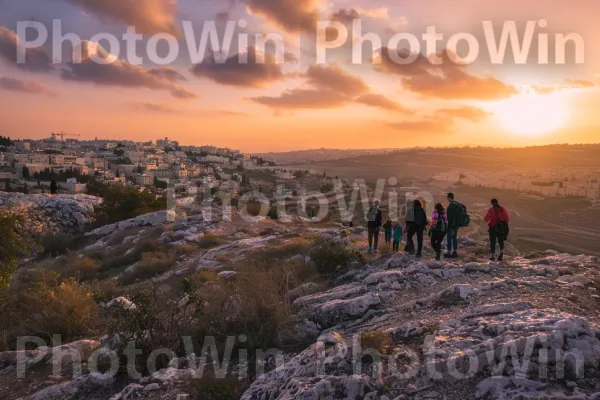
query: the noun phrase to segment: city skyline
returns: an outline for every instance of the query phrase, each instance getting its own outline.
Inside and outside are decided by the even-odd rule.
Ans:
[[[600,69],[600,57],[596,51],[593,12],[600,4],[585,0],[585,7],[573,7],[561,1],[547,1],[542,10],[533,0],[507,2],[477,7],[474,0],[406,2],[352,0],[289,2],[282,0],[255,0],[239,1],[144,0],[135,10],[112,2],[68,0],[48,2],[6,0],[0,3],[0,93],[2,100],[0,135],[24,139],[43,139],[55,130],[80,135],[81,140],[104,139],[146,141],[167,136],[176,138],[182,145],[210,144],[253,152],[284,151],[327,148],[404,148],[434,146],[526,146],[559,143],[599,143],[599,120],[594,110],[600,102],[597,74]],[[267,52],[265,64],[253,62],[259,57],[252,38],[247,48],[235,38],[226,63],[193,62],[182,55],[166,66],[145,62],[139,66],[129,60],[124,47],[109,65],[78,64],[71,62],[53,63],[51,43],[29,50],[26,64],[15,63],[18,22],[36,21],[49,28],[51,42],[54,19],[62,22],[62,34],[76,34],[85,44],[86,56],[93,47],[88,41],[100,32],[122,37],[132,25],[144,38],[136,48],[142,56],[152,34],[172,34],[185,49],[184,22],[189,22],[200,35],[209,22],[213,22],[221,34],[229,23],[237,22],[236,33],[269,33],[282,35],[285,46],[284,62],[276,62],[273,55]],[[405,33],[419,37],[433,25],[445,38],[436,49],[450,58],[448,38],[457,33],[468,34],[487,44],[482,23],[490,20],[499,36],[506,21],[513,21],[520,34],[531,24],[535,31],[531,53],[523,66],[510,61],[498,66],[483,56],[464,66],[447,61],[439,66],[427,62],[432,53],[421,47],[418,60],[408,66],[391,63],[384,50],[364,46],[360,64],[352,62],[353,22],[362,21],[362,35],[377,34],[385,46],[394,35]],[[349,31],[349,42],[327,52],[326,63],[318,63],[315,45],[319,20],[342,25]],[[577,58],[577,41],[568,42],[565,65],[556,65],[556,34],[583,38],[585,63]],[[544,48],[542,34],[549,36],[550,64],[539,64],[540,48]],[[250,63],[238,63],[237,53],[247,53]],[[370,56],[380,54],[384,60],[379,64],[373,63]],[[464,41],[457,52],[465,57]],[[163,57],[167,48],[158,46]],[[507,61],[515,55],[508,51]]]

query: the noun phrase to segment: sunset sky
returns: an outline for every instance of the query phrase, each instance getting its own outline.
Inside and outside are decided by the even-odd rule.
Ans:
[[[560,0],[506,0],[499,3],[485,0],[37,0],[0,0],[0,135],[16,138],[45,138],[54,130],[80,134],[82,139],[124,139],[147,141],[167,136],[188,145],[214,144],[251,152],[319,148],[366,148],[471,145],[515,146],[555,143],[600,143],[600,79],[600,43],[596,27],[600,4],[597,0],[564,1]],[[119,53],[111,52],[114,62],[103,66],[84,58],[81,64],[72,63],[69,56],[53,64],[52,29],[54,19],[61,20],[63,33],[76,33],[83,41],[84,55],[96,47],[87,41],[100,32],[122,37],[130,25],[145,37],[137,43],[136,53],[147,60],[141,65],[131,64],[123,41]],[[537,63],[539,39],[534,40],[526,65],[516,65],[509,50],[504,65],[491,64],[482,22],[492,21],[498,41],[505,21],[515,21],[521,35],[528,21],[546,20],[547,28],[536,27],[535,34],[548,33],[550,50],[549,65]],[[227,21],[247,20],[247,26],[237,28],[227,62],[217,65],[208,56],[194,64],[188,53],[183,21],[190,21],[198,42],[207,21],[214,21],[222,39]],[[433,24],[444,37],[437,49],[443,63],[437,66],[428,61],[424,44],[415,62],[405,66],[393,62],[387,52],[390,37],[405,32],[421,37]],[[348,42],[328,54],[325,64],[316,63],[317,21],[335,21],[349,28]],[[17,22],[37,21],[48,27],[50,35],[46,45],[28,50],[26,64],[16,64]],[[145,45],[153,34],[172,34],[180,43],[180,55],[166,66],[150,63]],[[471,33],[480,43],[480,54],[471,65],[459,65],[449,60],[454,54],[445,50],[448,38],[457,33]],[[257,33],[280,33],[285,39],[285,62],[277,63],[271,46],[267,46],[266,64],[257,64],[253,35]],[[352,64],[352,21],[360,18],[363,32],[378,35],[384,49],[364,45],[362,63]],[[568,43],[565,65],[555,65],[554,34],[576,34],[583,38],[585,62],[577,62],[574,42]],[[159,56],[168,54],[165,40],[158,44]],[[248,53],[248,64],[239,64],[237,53]],[[248,48],[237,37],[241,32],[249,34]],[[458,56],[466,56],[465,42],[458,46]],[[72,48],[66,42],[63,53],[70,56]],[[381,64],[372,63],[377,54],[382,54]],[[99,41],[101,48],[109,49],[107,42]],[[326,40],[336,39],[331,31]]]

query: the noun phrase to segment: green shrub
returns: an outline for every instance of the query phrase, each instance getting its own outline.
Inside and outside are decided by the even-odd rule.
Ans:
[[[342,244],[334,242],[330,240],[320,240],[310,253],[312,261],[316,264],[318,273],[324,277],[330,277],[345,270],[350,262],[355,261],[364,261],[364,256],[356,249],[349,248]]]
[[[67,253],[69,250],[73,250],[76,246],[74,237],[70,235],[47,235],[39,238],[39,243],[44,250],[41,255],[46,256],[56,257],[63,254]]]

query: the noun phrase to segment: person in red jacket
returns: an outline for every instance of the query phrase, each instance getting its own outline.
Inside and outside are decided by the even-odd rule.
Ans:
[[[510,219],[509,215],[505,208],[499,205],[498,199],[492,199],[491,202],[492,206],[488,211],[483,220],[488,223],[489,231],[491,256],[490,260],[495,262],[496,242],[498,242],[500,250],[500,253],[496,260],[503,261],[504,243],[508,236],[509,229],[508,226]]]

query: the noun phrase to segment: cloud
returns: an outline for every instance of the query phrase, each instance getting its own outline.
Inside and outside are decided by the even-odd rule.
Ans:
[[[321,91],[313,89],[295,89],[286,91],[279,96],[273,97],[265,96],[252,98],[251,100],[257,103],[265,105],[273,108],[284,109],[314,109],[337,108],[348,104],[348,99],[344,94],[330,90]]]
[[[563,84],[555,85],[537,86],[533,86],[532,90],[539,94],[543,95],[552,93],[558,91],[572,89],[590,89],[594,88],[598,86],[598,82],[587,80],[577,79],[573,79],[567,78]]]
[[[420,120],[414,121],[387,122],[386,125],[396,130],[413,132],[428,133],[437,133],[439,134],[446,133],[452,129],[453,123],[451,119],[435,117],[427,117]]]
[[[211,116],[215,117],[222,116],[232,117],[247,116],[247,113],[220,109],[205,109],[175,108],[169,105],[163,104],[144,102],[138,102],[131,105],[134,109],[142,112],[146,112],[162,114],[178,114],[190,116]]]
[[[144,34],[167,33],[175,35],[179,35],[179,30],[176,24],[175,17],[177,10],[177,0],[69,0],[65,0],[71,3],[81,7],[95,14],[100,17],[106,17],[126,23],[126,24],[135,26],[137,32]]]
[[[354,9],[341,9],[331,15],[330,18],[333,21],[339,22],[345,24],[353,23],[352,22],[357,19],[360,19],[360,15],[358,11]]]
[[[140,111],[144,111],[158,113],[166,113],[170,114],[173,113],[177,113],[178,111],[171,107],[166,105],[153,103],[140,102],[133,104],[133,108]]]
[[[396,130],[434,134],[452,133],[454,130],[455,119],[464,119],[474,122],[478,122],[490,114],[479,108],[465,106],[460,108],[440,109],[434,112],[433,115],[425,116],[418,120],[413,120],[394,122],[386,122],[386,125]]]
[[[288,32],[297,33],[316,33],[317,22],[320,17],[320,13],[319,8],[322,4],[321,0],[246,0],[247,9],[249,13],[263,17]]]
[[[21,64],[17,63],[17,48],[18,38],[15,32],[4,27],[0,27],[0,58],[4,59],[14,66],[22,70],[30,72],[48,72],[52,70],[52,61],[49,55],[41,48],[37,48],[27,49],[25,63]]]
[[[99,44],[85,41],[80,44],[85,49],[83,52],[84,56],[81,63],[67,63],[61,74],[62,80],[81,82],[89,82],[103,86],[116,86],[132,88],[146,88],[154,90],[169,90],[174,97],[182,99],[190,99],[198,97],[184,88],[177,82],[186,80],[181,74],[169,67],[147,69],[113,57],[107,54]],[[106,59],[112,57],[112,62],[108,64],[100,64],[90,59],[91,54],[96,54]]]
[[[357,98],[356,102],[364,104],[369,106],[376,107],[386,110],[407,113],[411,113],[411,111],[394,101],[380,94],[368,93],[369,94],[364,94]]]
[[[468,120],[475,122],[479,121],[483,119],[489,115],[489,113],[479,108],[465,106],[460,108],[441,109],[436,111],[436,115],[449,118],[460,118]]]
[[[408,90],[426,97],[434,97],[449,100],[465,99],[476,100],[492,100],[509,97],[518,93],[515,88],[493,77],[480,77],[469,73],[464,65],[454,63],[455,55],[447,51],[439,55],[442,65],[434,65],[431,61],[434,56],[426,57],[421,54],[410,54],[408,50],[401,50],[397,52],[404,60],[411,56],[416,57],[413,63],[403,64],[394,61],[390,55],[388,48],[382,48],[380,51],[382,63],[373,65],[376,71],[400,76],[403,87]]]
[[[337,108],[356,103],[391,111],[408,111],[400,105],[382,95],[370,93],[370,88],[361,78],[351,75],[336,64],[330,64],[325,66],[317,65],[311,65],[305,73],[297,76],[305,79],[304,85],[298,88],[287,90],[278,96],[264,96],[251,98],[250,100],[276,109],[316,109]]]
[[[197,64],[190,69],[191,73],[198,77],[204,77],[220,84],[232,86],[260,88],[266,87],[270,83],[274,81],[281,80],[285,78],[280,65],[276,63],[275,55],[269,53],[261,54],[254,46],[249,46],[247,52],[247,63],[240,62],[240,54],[229,57],[225,61],[220,63],[216,61],[210,56],[206,58],[199,64]],[[264,55],[264,62],[257,62],[257,55]]]
[[[16,79],[7,77],[0,77],[0,89],[9,91],[25,93],[32,94],[38,94],[50,96],[56,96],[56,93],[55,93],[44,85],[36,82]]]

